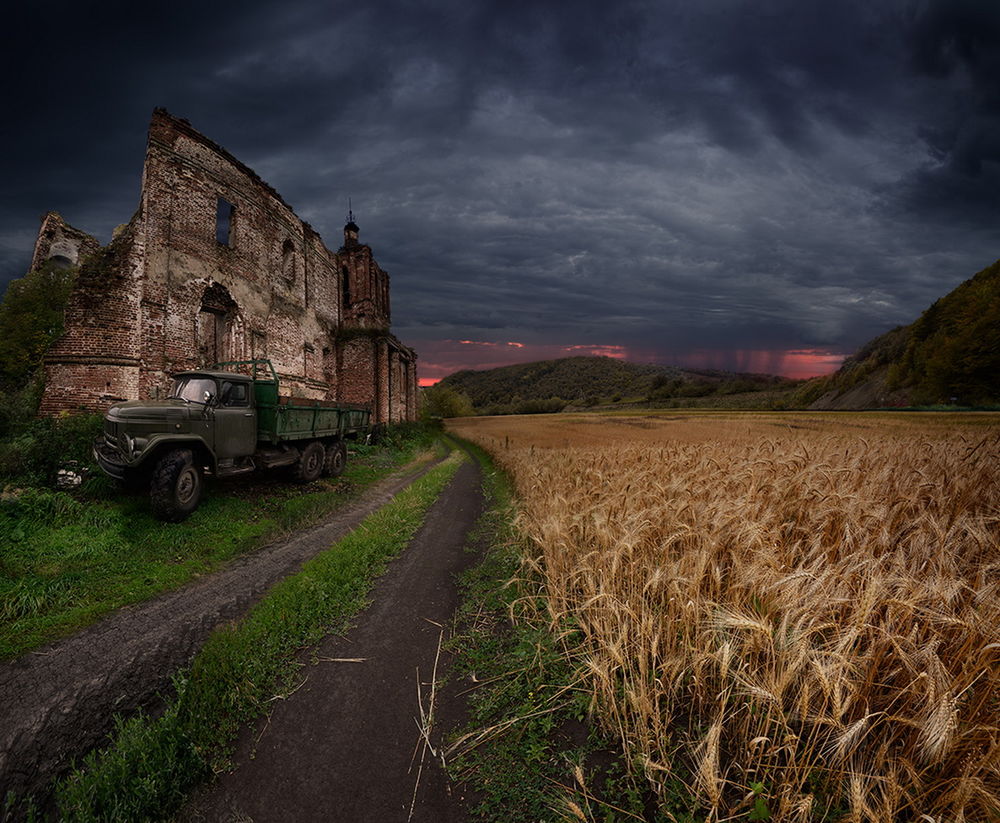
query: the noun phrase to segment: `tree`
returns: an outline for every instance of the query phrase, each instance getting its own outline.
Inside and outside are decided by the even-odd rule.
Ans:
[[[47,261],[43,266],[10,283],[0,306],[0,384],[10,387],[24,384],[40,366],[44,355],[54,340],[62,334],[64,325],[64,310],[78,270],[74,267],[61,267],[53,261]]]
[[[432,386],[422,389],[421,415],[425,418],[446,418],[468,416],[474,415],[475,411],[471,401],[467,395],[446,385],[439,384]]]

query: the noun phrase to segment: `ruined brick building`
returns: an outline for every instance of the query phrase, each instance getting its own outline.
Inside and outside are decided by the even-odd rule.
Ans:
[[[370,404],[378,423],[415,419],[417,399],[416,354],[390,334],[389,276],[375,261],[370,247],[360,242],[352,215],[344,229],[344,244],[335,252],[253,171],[182,120],[158,108],[150,125],[138,211],[105,248],[52,212],[44,216],[32,262],[33,269],[50,259],[82,266],[66,310],[64,335],[56,341],[45,359],[46,384],[40,410],[48,415],[67,410],[102,410],[117,400],[164,396],[172,372],[229,360],[270,358],[282,380],[283,392],[304,397]]]

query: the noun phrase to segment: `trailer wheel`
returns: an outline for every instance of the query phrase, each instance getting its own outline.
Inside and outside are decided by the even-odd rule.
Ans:
[[[341,439],[330,444],[326,450],[326,457],[324,465],[324,474],[335,477],[340,475],[344,470],[347,460],[347,446]]]
[[[202,495],[203,481],[199,468],[194,464],[192,451],[188,449],[177,449],[167,453],[158,461],[152,474],[150,485],[150,496],[152,512],[158,519],[170,522],[180,522],[190,515],[198,506]]]
[[[324,446],[318,441],[312,441],[303,448],[298,459],[292,466],[292,475],[295,482],[304,484],[318,480],[323,470],[326,456]]]

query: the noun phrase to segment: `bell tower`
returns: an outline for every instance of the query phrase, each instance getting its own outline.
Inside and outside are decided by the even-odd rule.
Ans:
[[[359,228],[354,219],[353,211],[350,205],[350,199],[349,204],[348,221],[344,227],[344,248],[356,247],[359,243]]]

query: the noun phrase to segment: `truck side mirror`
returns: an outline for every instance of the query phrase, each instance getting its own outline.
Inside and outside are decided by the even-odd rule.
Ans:
[[[210,391],[206,390],[204,393],[204,401],[206,406],[211,404],[214,399],[215,395]]]

